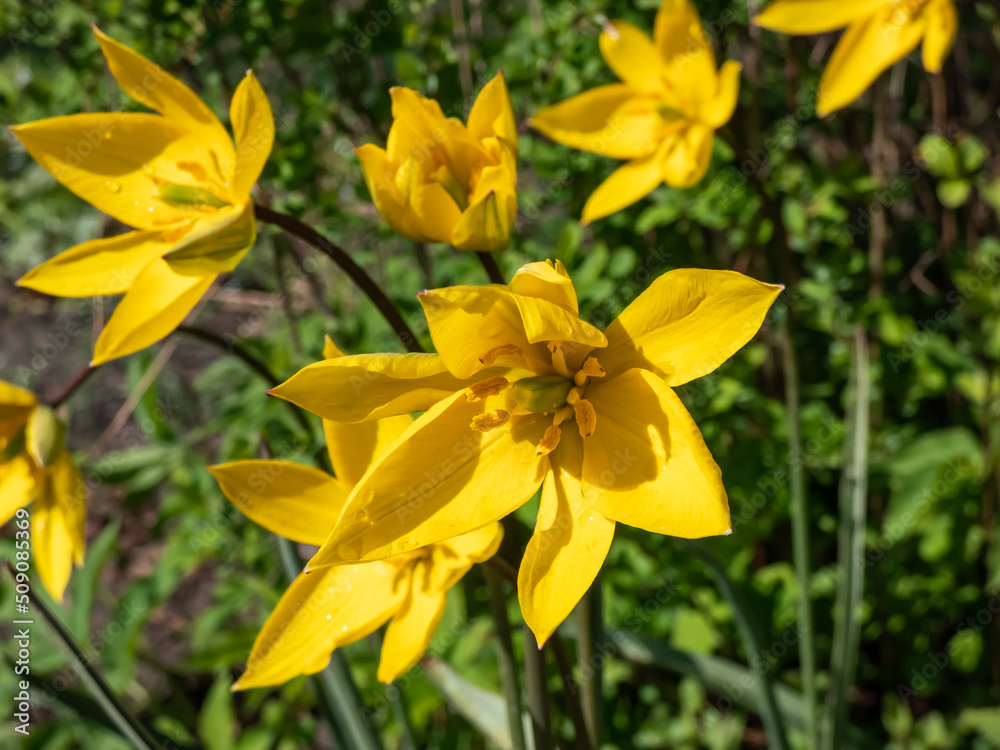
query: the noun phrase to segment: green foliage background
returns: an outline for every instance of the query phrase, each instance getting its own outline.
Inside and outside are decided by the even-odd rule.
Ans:
[[[584,229],[577,222],[584,200],[616,164],[554,144],[522,127],[518,231],[499,263],[508,276],[525,261],[559,257],[577,282],[583,317],[606,324],[658,274],[673,267],[735,268],[762,280],[779,280],[769,261],[783,222],[793,251],[795,277],[755,341],[713,374],[679,389],[723,470],[737,533],[707,542],[747,597],[767,648],[745,653],[732,614],[702,563],[675,540],[621,527],[604,570],[607,624],[688,651],[745,664],[796,690],[800,687],[789,515],[788,465],[801,459],[806,468],[820,688],[825,687],[833,627],[840,468],[851,336],[858,325],[869,331],[873,392],[866,556],[862,635],[850,720],[873,748],[1000,748],[1000,545],[997,538],[1000,383],[999,182],[1000,20],[992,2],[962,2],[959,39],[940,79],[930,79],[914,56],[893,68],[858,104],[821,122],[814,115],[815,90],[831,37],[793,39],[751,29],[744,2],[697,0],[718,55],[745,63],[739,106],[704,181],[690,190],[659,189],[641,203]],[[89,28],[90,22],[186,79],[221,116],[243,71],[252,67],[270,98],[277,122],[277,141],[256,200],[301,217],[340,243],[382,283],[429,347],[414,291],[454,283],[486,283],[474,255],[400,240],[376,216],[352,148],[369,141],[383,144],[391,121],[388,87],[406,84],[438,99],[449,114],[464,115],[477,88],[503,69],[520,123],[542,107],[614,78],[597,49],[601,18],[626,18],[650,30],[657,3],[552,0],[336,2],[262,0],[29,2],[0,2],[0,120],[10,124],[74,112],[136,108],[116,88]],[[284,585],[273,538],[228,506],[204,465],[260,455],[262,434],[282,457],[304,461],[320,447],[319,429],[305,436],[286,408],[262,394],[268,384],[239,361],[187,336],[179,344],[122,429],[86,456],[157,357],[155,348],[102,368],[70,403],[70,443],[92,485],[86,567],[75,573],[61,616],[133,710],[176,746],[247,750],[330,746],[308,681],[232,695],[227,688]],[[7,134],[1,141],[0,377],[51,396],[88,361],[93,340],[112,303],[47,298],[13,287],[21,273],[79,241],[121,230],[48,177]],[[264,227],[255,248],[202,311],[197,322],[262,357],[281,378],[320,358],[324,332],[348,352],[400,350],[375,309],[328,260]],[[758,715],[738,705],[745,687],[714,685],[612,651],[605,673],[605,728],[608,747],[759,748],[765,741]],[[17,744],[8,711],[0,712],[0,745],[42,749],[127,747],[106,724],[53,641],[36,627],[32,678],[47,696],[30,740]],[[432,652],[469,682],[497,692],[496,650],[481,572],[475,569],[454,591]],[[490,746],[419,667],[401,682],[419,745],[437,749]],[[371,639],[346,648],[356,679],[390,747],[407,741],[386,689],[374,681],[377,646]],[[796,319],[794,342],[800,360],[804,452],[790,456],[778,333],[791,305]],[[0,706],[15,692],[13,668],[0,667]],[[0,623],[11,620],[10,585],[3,581]],[[531,525],[535,504],[518,512]],[[468,34],[456,33],[456,7]]]

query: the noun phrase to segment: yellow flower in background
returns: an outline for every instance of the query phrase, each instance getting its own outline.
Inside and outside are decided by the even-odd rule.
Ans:
[[[528,501],[542,484],[540,513],[519,571],[519,597],[524,618],[542,644],[586,592],[607,555],[617,521],[661,534],[692,538],[727,533],[731,529],[727,498],[718,469],[699,431],[673,388],[712,371],[752,338],[781,289],[730,271],[679,269],[662,275],[603,332],[579,318],[576,292],[561,263],[528,263],[505,285],[448,287],[419,294],[438,354],[386,354],[346,356],[307,367],[270,392],[330,420],[353,422],[424,411],[374,462],[351,492],[341,518],[307,569],[391,557],[495,522]]]
[[[85,549],[86,488],[82,476],[65,445],[65,429],[49,407],[40,404],[33,393],[0,380],[0,525],[7,523],[21,509],[33,502],[29,544],[18,546],[18,550],[30,548],[35,570],[44,587],[54,599],[61,602],[73,567],[82,565]],[[26,541],[19,534],[16,542]]]
[[[599,86],[539,112],[531,120],[531,125],[554,141],[592,153],[628,161],[599,186],[585,204],[581,221],[585,224],[610,215],[640,200],[663,182],[674,188],[689,188],[703,178],[709,166],[715,131],[730,119],[737,103],[741,65],[727,60],[718,71],[710,41],[690,0],[664,0],[656,16],[653,40],[630,22],[610,21],[599,39],[602,55],[623,83]]]
[[[239,689],[280,684],[301,674],[313,674],[326,666],[334,649],[355,642],[390,621],[383,643],[377,679],[390,683],[414,666],[428,647],[444,611],[447,591],[476,563],[485,561],[495,553],[503,536],[500,524],[491,524],[472,532],[383,560],[342,566],[299,576],[286,591],[256,639],[244,673],[234,687]],[[209,468],[228,498],[250,518],[271,531],[301,543],[320,545],[334,526],[353,487],[374,460],[406,430],[413,421],[407,414],[359,424],[324,422],[328,451],[337,478],[318,470],[278,459],[238,461]],[[328,340],[324,357],[339,357],[343,354]]]
[[[250,71],[235,91],[230,112],[236,141],[192,90],[149,60],[93,28],[114,77],[127,95],[160,114],[107,112],[61,116],[10,127],[35,160],[75,194],[134,230],[114,237],[85,242],[40,265],[18,281],[19,285],[56,296],[77,297],[125,294],[96,342],[93,364],[99,364],[145,348],[172,332],[209,288],[219,273],[232,270],[253,244],[256,232],[250,191],[262,169],[273,145],[274,127],[269,102]]]
[[[370,143],[355,149],[378,212],[394,231],[417,242],[446,242],[462,250],[491,251],[506,249],[516,214],[516,165],[518,146],[515,119],[504,77],[501,72],[479,92],[469,114],[467,126],[455,118],[446,118],[439,104],[406,87],[391,88],[393,122],[385,150]]]
[[[922,59],[924,68],[930,73],[938,73],[954,42],[957,26],[957,14],[952,0],[776,0],[754,19],[754,23],[770,30],[790,34],[818,34],[847,27],[823,73],[817,95],[817,114],[824,116],[845,107],[860,96],[882,72],[907,55],[923,40]]]

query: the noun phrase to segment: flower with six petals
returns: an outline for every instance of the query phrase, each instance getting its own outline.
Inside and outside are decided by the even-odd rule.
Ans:
[[[486,561],[496,552],[503,534],[499,524],[490,524],[469,533],[382,560],[335,567],[299,575],[284,594],[255,641],[244,673],[234,687],[238,689],[279,684],[299,675],[315,673],[326,666],[334,649],[361,639],[388,621],[377,678],[389,683],[408,671],[424,653],[444,612],[447,591],[476,563]],[[228,498],[251,519],[273,532],[304,544],[321,544],[337,520],[352,489],[373,461],[409,427],[413,420],[406,414],[358,424],[324,422],[328,451],[336,476],[280,459],[238,461],[209,468]],[[343,356],[329,339],[324,355],[329,358]]]
[[[930,73],[938,73],[954,42],[957,26],[957,14],[952,0],[774,0],[753,20],[756,24],[773,31],[790,34],[818,34],[847,27],[822,75],[817,96],[817,114],[824,116],[848,105],[862,94],[882,72],[911,52],[923,40],[922,59],[924,68]]]
[[[715,131],[730,119],[737,103],[741,65],[728,60],[717,70],[713,48],[691,0],[664,0],[656,16],[653,40],[631,23],[619,20],[609,22],[600,37],[601,53],[622,82],[598,87],[542,110],[530,120],[535,128],[557,142],[611,158],[627,160],[590,197],[584,207],[581,221],[585,224],[619,211],[641,199],[662,183],[677,188],[688,188],[703,178],[709,166]]]
[[[236,141],[193,91],[158,66],[93,27],[112,73],[126,94],[159,114],[107,112],[55,117],[10,128],[36,161],[72,192],[134,230],[117,236],[89,241],[68,250],[24,275],[18,285],[56,296],[75,297],[125,294],[97,340],[92,363],[99,364],[145,348],[173,331],[222,272],[233,270],[252,245],[257,235],[250,192],[274,144],[274,124],[268,100],[251,71],[236,89],[230,111]]]
[[[439,104],[406,87],[391,88],[393,122],[385,150],[370,143],[355,149],[379,215],[398,233],[417,242],[445,242],[463,250],[490,251],[506,249],[516,214],[516,165],[518,146],[515,119],[504,77],[500,72],[479,93],[469,113],[467,126],[455,118],[446,118]]]
[[[423,292],[419,295],[438,354],[384,354],[347,356],[310,365],[270,392],[330,420],[353,423],[424,411],[374,462],[351,492],[339,520],[308,569],[394,557],[495,522],[526,502],[542,486],[539,517],[519,571],[519,600],[526,621],[543,644],[589,587],[607,554],[617,522],[672,536],[693,538],[730,532],[729,509],[719,470],[698,429],[672,388],[712,371],[752,338],[781,289],[734,272],[680,269],[662,275],[603,331],[580,319],[575,291],[561,263],[530,263],[519,270],[509,285],[459,286]]]
[[[7,523],[21,509],[33,502],[31,518],[30,543],[35,568],[42,583],[53,598],[61,601],[73,567],[82,565],[85,549],[86,488],[81,474],[65,445],[65,428],[49,407],[41,404],[31,392],[0,380],[0,525]],[[21,529],[18,533],[18,541],[29,538]]]

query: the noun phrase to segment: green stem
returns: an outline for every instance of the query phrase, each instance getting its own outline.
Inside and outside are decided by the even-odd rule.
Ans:
[[[599,748],[601,744],[602,688],[603,656],[596,651],[596,640],[603,635],[602,596],[602,577],[599,573],[590,588],[577,605],[575,615],[577,631],[578,663],[580,670],[581,703],[589,743],[592,748]]]
[[[139,750],[160,750],[160,746],[153,738],[149,732],[124,706],[98,671],[82,651],[71,635],[41,598],[35,597],[30,604],[37,610],[75,663],[76,671],[80,676],[85,686],[120,733]],[[16,573],[8,560],[7,567],[12,579],[16,581]]]
[[[565,700],[565,709],[573,724],[574,728],[576,750],[597,750],[590,747],[586,724],[580,701],[580,689],[573,675],[573,668],[563,640],[557,629],[550,640],[558,669],[563,683],[563,689],[562,694]]]
[[[526,691],[534,741],[535,750],[548,750],[552,747],[551,726],[549,711],[549,696],[547,683],[545,650],[540,648],[530,628],[524,625],[524,654]]]
[[[414,750],[418,747],[409,714],[409,709],[402,688],[389,685],[387,689],[388,699],[394,713],[402,728],[402,740],[400,744],[400,750]],[[380,653],[382,649],[384,627],[373,633],[377,651]]]
[[[513,750],[526,750],[526,743],[521,714],[520,690],[517,677],[516,660],[514,653],[510,625],[507,612],[506,596],[501,575],[488,565],[483,565],[482,570],[488,587],[491,610],[494,618],[498,643],[498,663],[501,681],[506,703],[508,721]]]

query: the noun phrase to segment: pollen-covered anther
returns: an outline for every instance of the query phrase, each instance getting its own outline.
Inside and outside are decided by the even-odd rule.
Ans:
[[[591,402],[585,399],[579,399],[573,405],[575,413],[577,424],[581,437],[586,438],[590,437],[593,433],[596,427],[596,412]]]
[[[559,444],[561,437],[561,431],[559,427],[555,425],[549,425],[546,430],[537,448],[536,455],[542,456],[551,453]]]
[[[473,431],[490,431],[501,427],[509,421],[510,417],[510,413],[502,409],[497,411],[474,416],[471,421],[470,426]]]
[[[496,395],[509,387],[510,383],[504,376],[494,376],[470,385],[465,392],[465,397],[467,401],[474,402]]]
[[[479,358],[480,363],[486,366],[490,366],[499,358],[503,356],[520,356],[523,352],[519,347],[509,344],[504,344],[491,349]]]
[[[585,360],[581,369],[582,372],[589,377],[605,377],[606,372],[595,357],[591,356]]]

